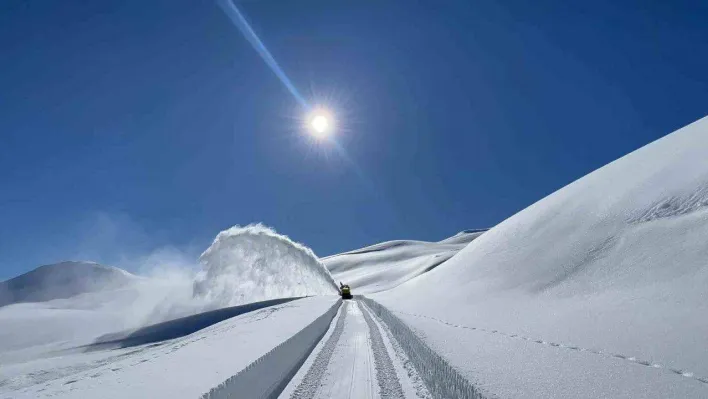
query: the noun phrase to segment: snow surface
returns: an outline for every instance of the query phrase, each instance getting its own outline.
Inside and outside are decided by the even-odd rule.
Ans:
[[[237,373],[203,395],[201,399],[229,399],[235,397],[262,398],[273,398],[278,396],[303,364],[325,334],[340,309],[342,301],[338,299],[330,308],[305,327]]]
[[[506,397],[708,397],[708,357],[705,350],[708,333],[708,143],[708,118],[704,118],[597,170],[536,203],[489,230],[441,266],[394,289],[372,296],[402,317],[488,393]]]
[[[72,398],[113,398],[146,397],[195,398],[209,391],[302,329],[330,308],[339,299],[333,295],[303,299],[241,315],[182,338],[163,342],[158,345],[148,345],[130,349],[102,352],[104,357],[94,361],[93,366],[57,379],[50,378],[44,383],[29,384],[24,388],[7,393],[2,390],[16,388],[18,383],[29,374],[41,375],[47,370],[28,367],[25,363],[3,367],[3,379],[14,374],[18,377],[0,381],[0,397],[29,398],[56,396]],[[48,372],[56,371],[55,364],[61,362],[66,369],[97,353],[77,353],[68,355],[64,354],[41,364],[54,367]],[[107,352],[113,354],[109,359],[104,356]]]
[[[351,392],[355,392],[357,397],[366,398],[380,397],[377,393],[376,378],[373,365],[374,357],[371,346],[368,341],[369,331],[360,310],[355,302],[348,301],[343,304],[342,316],[344,320],[343,332],[340,337],[327,366],[327,370],[312,396],[304,395],[292,395],[298,398],[320,398],[349,397]]]
[[[353,292],[360,294],[371,293],[390,289],[433,269],[447,260],[463,248],[470,242],[480,236],[486,230],[471,230],[461,232],[454,236],[438,242],[403,240],[385,242],[360,249],[328,257],[322,259],[336,281],[340,281],[351,286]]]
[[[136,279],[132,284],[102,291],[85,293],[69,298],[36,303],[21,303],[0,307],[0,363],[18,362],[44,355],[48,353],[91,343],[97,337],[107,333],[131,329],[162,320],[155,312],[155,306],[173,296],[175,287],[171,285],[161,285],[150,279]]]
[[[390,334],[359,300],[349,300],[343,302],[338,316],[332,323],[329,330],[279,397],[297,399],[345,397],[368,398],[376,398],[431,397],[420,383],[420,378],[414,370],[404,364],[409,359],[397,350],[390,338]]]

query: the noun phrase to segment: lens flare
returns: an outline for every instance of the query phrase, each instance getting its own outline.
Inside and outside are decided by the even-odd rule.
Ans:
[[[263,43],[254,31],[244,16],[235,5],[232,0],[217,0],[217,2],[224,12],[231,20],[236,27],[242,32],[245,37],[262,58],[264,62],[268,65],[301,106],[307,108],[308,104],[288,77],[279,65]]]

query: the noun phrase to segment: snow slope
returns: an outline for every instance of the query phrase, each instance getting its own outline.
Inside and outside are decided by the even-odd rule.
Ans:
[[[150,279],[136,278],[133,283],[114,288],[80,294],[69,298],[33,303],[21,303],[0,307],[0,362],[4,365],[44,356],[49,353],[91,343],[96,338],[104,334],[135,328],[163,320],[161,312],[156,311],[156,306],[172,298],[175,293],[175,286],[171,284],[162,284]]]
[[[390,291],[372,296],[401,316],[487,392],[506,397],[708,397],[708,361],[706,339],[708,335],[708,133],[708,118],[704,118],[597,170],[536,203],[494,227],[437,268]]]
[[[361,294],[382,291],[392,288],[433,269],[447,260],[463,248],[470,242],[480,236],[486,230],[469,230],[458,233],[454,236],[438,242],[432,242],[405,240],[390,241],[328,257],[322,259],[336,281],[340,281],[350,285],[355,293]]]
[[[6,301],[5,306],[0,306],[0,363],[7,364],[37,358],[53,352],[89,343],[98,336],[112,332],[139,327],[159,317],[155,310],[155,306],[174,294],[175,286],[171,283],[164,283],[130,274],[120,269],[89,262],[64,262],[44,266],[2,283]]]
[[[0,398],[8,387],[12,389],[10,396],[14,398],[66,397],[71,398],[121,398],[136,397],[195,398],[209,391],[300,330],[332,306],[339,299],[333,295],[313,298],[307,298],[247,313],[222,322],[182,338],[134,348],[96,353],[79,353],[48,359],[38,359],[33,362],[3,366],[3,378],[0,382]],[[33,383],[21,385],[28,376],[35,379]],[[83,364],[88,357],[93,361],[87,365]]]

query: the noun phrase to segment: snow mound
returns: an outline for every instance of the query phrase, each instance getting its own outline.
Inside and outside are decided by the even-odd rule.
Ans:
[[[433,269],[449,259],[469,243],[481,235],[486,229],[468,230],[459,233],[454,236],[438,242],[403,240],[390,241],[373,245],[363,248],[324,258],[322,260],[337,281],[341,281],[351,286],[355,293],[361,294],[377,292],[390,289]]]
[[[232,306],[250,302],[276,298],[331,294],[337,294],[337,287],[330,273],[310,249],[261,224],[256,224],[243,227],[235,226],[218,234],[213,244],[199,257],[204,269],[196,278],[193,286],[195,297],[206,301],[212,307]]]
[[[80,294],[118,288],[135,281],[137,277],[123,270],[90,262],[80,262],[68,261],[60,263],[41,266],[29,272],[6,281],[0,283],[0,306],[26,302],[42,302],[57,299],[69,298]]]

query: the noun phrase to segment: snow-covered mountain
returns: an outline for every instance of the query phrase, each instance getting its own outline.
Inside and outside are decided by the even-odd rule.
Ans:
[[[66,349],[90,343],[98,336],[116,331],[139,327],[156,319],[155,307],[171,296],[175,286],[172,282],[161,282],[131,274],[121,269],[89,262],[63,262],[58,264],[46,265],[1,283],[4,303],[0,308],[0,359],[7,373],[9,364],[37,360]]]
[[[480,236],[486,230],[466,230],[439,242],[433,242],[406,240],[389,241],[321,259],[336,280],[350,285],[355,292],[361,294],[377,292],[390,289],[433,269],[453,256],[470,242]]]
[[[134,282],[137,277],[124,270],[91,262],[82,262],[68,261],[55,264],[41,266],[29,272],[0,283],[0,306],[16,303],[27,302],[42,302],[57,299],[68,298],[85,293],[117,288]]]

